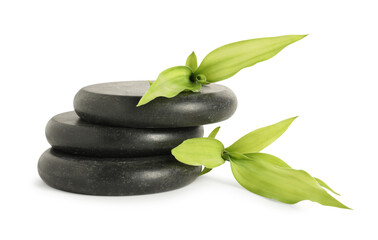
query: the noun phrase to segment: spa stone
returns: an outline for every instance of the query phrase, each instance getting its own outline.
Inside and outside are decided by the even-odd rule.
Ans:
[[[107,159],[66,154],[53,149],[49,149],[41,155],[38,164],[38,169],[40,177],[49,185],[54,188],[70,192],[92,195],[119,196],[126,195],[134,195],[147,194],[167,191],[176,189],[187,185],[195,180],[199,175],[201,171],[201,166],[191,166],[180,163],[171,155],[166,155],[150,157],[130,158],[107,158]]]
[[[115,126],[141,128],[167,128],[188,127],[197,126],[219,122],[227,119],[232,116],[236,109],[237,105],[237,100],[235,94],[228,88],[222,85],[216,84],[211,84],[203,86],[200,92],[196,93],[192,92],[183,92],[172,98],[159,97],[143,106],[135,107],[149,87],[149,81],[126,81],[124,82],[116,82],[91,85],[83,88],[76,94],[74,101],[74,108],[79,117],[86,121],[93,123]]]
[[[203,127],[171,128],[160,129],[111,127],[102,125],[91,124],[80,119],[74,111],[56,115],[47,123],[46,130],[46,136],[48,141],[53,148],[67,153],[90,156],[105,157],[137,157],[170,154],[171,149],[181,144],[184,140],[203,136]]]

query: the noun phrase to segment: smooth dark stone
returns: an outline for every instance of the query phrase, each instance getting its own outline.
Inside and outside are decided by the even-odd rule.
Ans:
[[[76,95],[74,101],[74,107],[77,114],[83,119],[89,122],[115,126],[143,128],[168,128],[198,126],[222,121],[228,119],[235,111],[237,107],[237,100],[235,94],[228,88],[222,85],[216,84],[210,84],[202,87],[200,93],[184,92],[172,98],[168,98],[160,97],[140,107],[136,107],[137,103],[147,90],[149,86],[148,81],[128,81],[126,82],[117,82],[92,85],[82,88]]]
[[[203,136],[203,127],[171,128],[160,129],[111,127],[107,126],[91,124],[80,119],[74,111],[60,114],[55,116],[47,123],[46,130],[46,136],[48,141],[54,149],[60,150],[64,152],[81,155],[93,156],[118,157],[133,157],[152,156],[170,154],[171,149],[181,144],[184,140]]]
[[[109,196],[132,195],[147,194],[168,191],[182,187],[194,181],[199,175],[201,171],[201,166],[196,167],[183,164],[179,162],[171,155],[137,158],[102,158],[86,157],[62,153],[52,149],[48,149],[40,158],[38,164],[38,169],[40,177],[51,187],[70,192],[92,195],[104,195]]]

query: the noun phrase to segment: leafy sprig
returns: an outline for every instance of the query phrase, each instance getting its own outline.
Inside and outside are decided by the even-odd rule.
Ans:
[[[258,129],[247,134],[225,149],[223,145],[219,140],[214,139],[219,130],[219,126],[210,133],[209,137],[188,139],[172,150],[172,153],[178,161],[189,165],[198,166],[202,165],[205,167],[201,174],[205,174],[209,172],[214,168],[223,164],[227,161],[230,162],[232,172],[235,178],[241,186],[254,193],[268,198],[272,198],[285,203],[294,204],[303,200],[310,200],[328,206],[349,209],[349,208],[337,200],[326,191],[325,188],[338,195],[326,183],[319,179],[313,177],[305,171],[293,169],[281,159],[272,155],[259,152],[272,143],[284,133],[295,119],[295,118],[290,118],[269,126]]]
[[[202,85],[208,84],[224,80],[231,77],[244,68],[252,66],[259,62],[267,60],[274,56],[287,46],[305,37],[307,35],[287,35],[283,36],[253,39],[237,42],[225,45],[214,50],[206,56],[197,68],[197,57],[193,51],[187,59],[186,66],[178,66],[167,69],[160,73],[156,81],[154,81],[150,87],[138,103],[137,106],[141,106],[149,102],[158,97],[172,98],[181,92],[186,91],[199,92]]]

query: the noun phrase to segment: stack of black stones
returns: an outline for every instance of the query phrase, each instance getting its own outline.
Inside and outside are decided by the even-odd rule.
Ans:
[[[49,186],[65,191],[93,195],[134,195],[161,192],[180,188],[194,181],[199,175],[201,171],[201,166],[191,166],[180,163],[171,154],[171,149],[177,146],[187,139],[203,136],[203,125],[222,121],[228,118],[235,112],[237,105],[236,97],[231,90],[224,86],[216,84],[203,86],[200,93],[184,92],[173,98],[158,98],[143,106],[136,107],[137,103],[149,87],[149,81],[128,81],[93,85],[82,88],[76,95],[74,101],[75,111],[63,113],[55,116],[49,121],[46,127],[46,137],[52,147],[43,153],[39,160],[38,170],[41,177]]]

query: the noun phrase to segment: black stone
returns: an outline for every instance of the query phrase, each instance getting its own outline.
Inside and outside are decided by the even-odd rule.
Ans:
[[[137,103],[147,90],[149,86],[148,81],[129,81],[127,82],[119,82],[98,84],[85,87],[80,90],[76,95],[74,101],[74,107],[77,114],[83,119],[89,122],[115,126],[142,128],[167,128],[196,126],[218,122],[228,119],[235,112],[237,105],[237,99],[233,92],[228,88],[222,85],[216,84],[210,84],[202,87],[200,93],[184,92],[172,98],[166,98],[160,97],[140,107],[136,107]]]
[[[64,152],[81,155],[93,156],[118,157],[133,157],[152,156],[170,154],[171,149],[177,146],[187,139],[203,136],[203,127],[172,128],[160,129],[127,128],[113,127],[92,124],[84,121],[79,118],[74,111],[60,114],[53,117],[48,123],[46,127],[46,136],[48,141],[54,149],[60,150]]]
[[[137,158],[102,158],[86,157],[62,153],[52,149],[48,149],[40,158],[38,164],[39,175],[50,186],[58,189],[70,192],[92,195],[121,196],[122,195],[134,195],[154,193],[168,191],[182,187],[194,181],[199,175],[201,171],[201,166],[196,167],[183,164],[179,162],[171,155]]]

